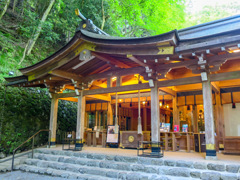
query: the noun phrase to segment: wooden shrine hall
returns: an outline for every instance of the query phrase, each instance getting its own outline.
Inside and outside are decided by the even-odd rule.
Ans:
[[[87,132],[97,130],[104,131],[109,124],[119,128],[121,136],[124,133],[147,134],[147,138],[153,142],[165,141],[165,150],[172,148],[176,150],[178,146],[190,150],[194,150],[194,134],[205,134],[206,159],[217,159],[216,151],[221,150],[226,153],[240,153],[240,25],[240,16],[235,16],[179,30],[175,30],[155,36],[136,38],[127,38],[113,37],[100,30],[88,19],[79,14],[82,20],[73,38],[61,49],[45,59],[31,66],[20,69],[22,76],[5,78],[8,86],[25,87],[39,87],[48,89],[51,100],[50,127],[51,133],[51,145],[55,145],[56,139],[58,100],[65,100],[78,102],[78,108],[76,132],[76,139],[82,139],[86,142],[89,137]],[[127,147],[134,139],[128,136],[123,136],[119,146]],[[167,130],[161,127],[164,123],[170,125]],[[167,140],[177,136],[172,142]],[[180,133],[184,130],[183,134],[180,136],[175,133]],[[175,145],[175,140],[179,141],[179,145]],[[187,145],[180,144],[187,141]]]

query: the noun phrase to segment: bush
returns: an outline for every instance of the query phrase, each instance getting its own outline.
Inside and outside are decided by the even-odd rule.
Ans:
[[[0,85],[0,123],[0,132],[1,130],[0,138],[0,152],[3,152],[7,154],[12,153],[13,150],[23,142],[39,130],[42,129],[49,129],[49,122],[51,101],[45,89],[33,88],[23,88],[7,87],[6,94],[4,85]],[[75,131],[76,127],[77,111],[77,103],[70,102],[66,101],[59,101],[57,130],[66,131]],[[48,132],[43,132],[34,140],[36,141],[35,145],[40,145],[46,143],[48,139]],[[28,143],[19,150],[23,151],[29,149],[31,146],[31,141]]]

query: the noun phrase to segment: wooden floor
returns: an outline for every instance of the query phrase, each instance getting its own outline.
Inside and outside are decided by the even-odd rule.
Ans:
[[[185,151],[179,151],[175,152],[167,151],[169,152],[164,152],[164,159],[175,160],[197,161],[202,161],[207,162],[207,161],[223,163],[239,163],[240,161],[240,156],[232,155],[223,155],[225,154],[219,153],[217,154],[218,160],[205,160],[205,153],[197,153],[193,151],[192,150],[189,154]],[[82,151],[81,152],[93,153],[102,154],[114,155],[131,156],[137,156],[137,150],[135,149],[131,149],[111,148],[105,148],[98,146],[100,147],[90,147],[84,146]],[[52,148],[50,149],[62,150],[62,146],[60,145],[55,146],[57,147]]]

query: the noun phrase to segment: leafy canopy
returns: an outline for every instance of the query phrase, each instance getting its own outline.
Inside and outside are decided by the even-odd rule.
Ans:
[[[123,36],[127,37],[134,36],[138,36],[136,37],[143,36],[154,35],[169,31],[175,29],[181,28],[184,22],[185,16],[185,0],[160,0],[162,1],[156,0],[116,0],[114,1],[110,1],[110,6],[109,15],[111,18],[113,26],[119,36]]]

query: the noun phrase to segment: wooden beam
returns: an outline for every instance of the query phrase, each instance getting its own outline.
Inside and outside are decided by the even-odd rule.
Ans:
[[[92,52],[93,55],[99,59],[103,61],[109,62],[115,65],[116,65],[121,68],[130,68],[130,66],[112,57],[108,55],[94,52]]]
[[[83,95],[87,95],[102,94],[118,92],[127,91],[137,90],[146,89],[150,89],[150,87],[148,83],[143,83],[141,84],[137,84],[124,86],[116,87],[105,88],[89,90],[83,90]],[[191,77],[176,79],[160,81],[157,82],[157,86],[160,88],[164,87],[175,86],[184,85],[202,83],[201,76],[193,76],[195,77]],[[212,74],[210,75],[210,79],[212,82],[225,80],[236,79],[240,79],[240,71],[236,71],[234,72],[229,72],[216,74]],[[59,98],[66,97],[74,97],[76,96],[75,92],[71,92],[73,93],[65,93],[57,94],[58,99]]]
[[[161,87],[163,88],[159,88],[159,90],[166,93],[167,94],[169,94],[173,96],[176,96],[176,92],[175,91],[171,89],[166,87]]]
[[[150,88],[148,83],[144,83],[142,84],[130,85],[117,87],[105,88],[100,89],[88,90],[84,90],[84,95],[101,94],[112,93],[117,92],[128,91],[137,90],[144,89],[148,89]]]
[[[65,89],[73,90],[74,91],[75,90],[74,86],[70,85],[65,85],[64,88]]]
[[[211,82],[212,88],[212,89],[215,93],[219,93],[220,92],[220,88],[218,86],[215,82]]]
[[[127,54],[127,58],[140,65],[141,66],[145,67],[146,66],[148,65],[144,63],[138,59],[134,56],[129,54],[128,56]]]
[[[145,72],[145,68],[141,67],[133,67],[135,68],[131,68],[116,70],[112,70],[97,74],[90,75],[83,78],[84,81],[88,81],[100,79],[105,79],[110,78],[115,76],[119,77],[117,76],[123,76],[136,74],[140,74],[144,72]]]
[[[79,81],[81,76],[80,76],[76,74],[65,71],[59,70],[52,70],[54,71],[50,71],[49,74],[53,74],[53,75],[67,79],[71,79],[70,80],[72,79],[78,81]]]
[[[235,58],[240,58],[240,53],[227,53],[227,54],[212,56],[207,58],[208,63],[212,64],[213,63],[214,65],[214,61],[226,60],[237,59]]]
[[[232,72],[228,72],[215,74],[211,74],[210,76],[211,82],[220,81],[227,80],[236,79],[240,79],[240,71],[234,71]]]
[[[76,97],[77,96],[75,92],[71,92],[69,93],[63,93],[55,94],[56,98],[63,98],[72,97]]]
[[[78,102],[78,98],[70,97],[66,97],[68,98],[58,98],[61,100],[71,101],[74,102]]]
[[[136,93],[132,94],[134,93],[126,94],[120,94],[118,95],[118,99],[123,99],[134,98],[138,98],[138,96],[137,91]],[[149,92],[141,92],[140,95],[140,97],[150,97],[151,95],[151,93]],[[159,96],[162,95],[166,95],[166,93],[162,92],[159,91]],[[111,97],[114,99],[117,97],[114,95]]]
[[[78,64],[72,67],[72,69],[76,69],[80,67],[81,66],[82,66],[87,63],[89,62],[95,58],[93,55],[92,57],[87,60],[82,61]]]
[[[110,102],[111,100],[111,96],[97,95],[87,95],[86,97],[97,99]]]

